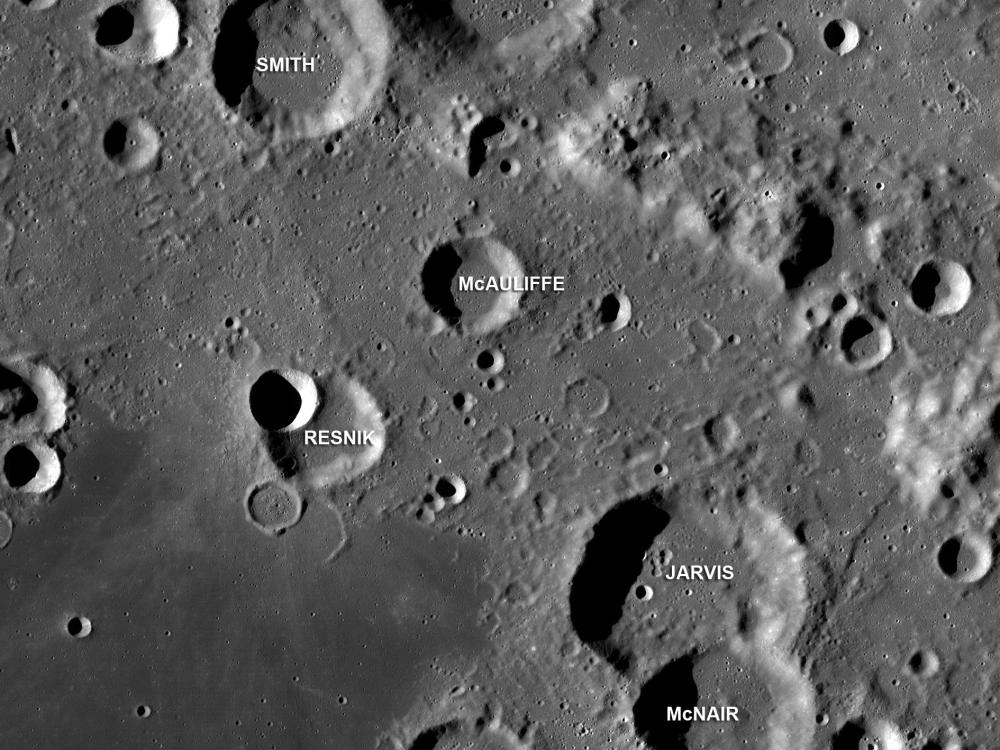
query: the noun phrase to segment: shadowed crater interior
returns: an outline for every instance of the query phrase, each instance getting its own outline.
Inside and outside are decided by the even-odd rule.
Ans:
[[[110,7],[98,17],[95,38],[96,43],[103,47],[117,46],[126,42],[131,38],[134,30],[134,16],[124,5],[118,4]]]
[[[847,361],[851,363],[856,363],[871,355],[877,347],[878,343],[874,336],[876,332],[871,322],[863,316],[855,316],[848,320],[844,326],[841,337],[841,348]]]
[[[6,368],[0,367],[0,419],[20,419],[34,412],[38,406],[38,400],[30,386],[20,376]]]
[[[691,721],[672,721],[668,719],[667,708],[689,709],[696,707],[699,696],[694,674],[694,655],[686,655],[667,664],[644,684],[633,707],[633,716],[636,733],[643,739],[650,750],[688,750],[686,735],[691,726]]]
[[[415,737],[408,750],[434,750],[439,747],[439,744],[446,735],[458,726],[456,722],[449,722],[436,726],[432,727],[423,731]]]
[[[284,479],[290,479],[299,473],[300,466],[291,437],[288,433],[278,432],[266,432],[264,439],[265,448],[275,467]]]
[[[619,671],[627,669],[627,657],[607,642],[623,612],[623,606],[642,570],[643,557],[656,538],[668,525],[671,516],[657,504],[663,500],[658,493],[627,500],[610,509],[594,526],[592,537],[585,547],[582,561],[571,582],[569,599],[571,624],[581,640],[597,650]]]
[[[948,577],[954,577],[958,575],[960,568],[959,557],[962,550],[961,540],[957,537],[951,537],[944,542],[938,550],[937,559],[940,570]]]
[[[265,4],[264,0],[239,0],[224,12],[220,25],[212,62],[212,70],[216,89],[228,106],[235,109],[239,106],[244,92],[252,83],[256,56],[259,42],[249,22],[255,10]]]
[[[830,50],[835,50],[846,40],[846,32],[843,25],[840,21],[835,19],[831,21],[824,27],[823,34],[824,42]]]
[[[614,294],[607,294],[601,301],[599,308],[599,319],[601,323],[606,325],[615,322],[621,309],[621,304],[619,298]]]
[[[911,298],[915,306],[925,312],[930,312],[934,307],[943,286],[942,274],[936,263],[926,261],[917,271],[910,283],[910,290]]]
[[[472,128],[469,138],[468,165],[468,173],[470,177],[475,177],[480,171],[485,162],[487,153],[487,139],[502,133],[505,127],[503,122],[499,117],[489,116],[484,118]]]
[[[252,415],[259,425],[266,430],[280,430],[291,424],[295,419],[302,405],[302,398],[294,386],[277,371],[271,370],[262,374],[251,387],[249,395],[249,404]]]
[[[460,322],[461,312],[456,303],[451,287],[462,261],[457,251],[449,243],[433,249],[424,264],[421,274],[422,294],[430,308],[450,325],[455,326]]]
[[[834,734],[831,744],[831,750],[858,750],[866,734],[863,724],[856,721],[848,721]]]
[[[793,243],[793,253],[778,265],[786,290],[798,289],[805,283],[809,276],[832,259],[835,230],[834,222],[814,204],[806,203],[802,208],[800,216],[800,225]]]
[[[119,157],[125,152],[127,143],[128,133],[128,129],[126,124],[120,120],[114,120],[105,132],[102,145],[106,155],[112,159]]]
[[[37,475],[40,468],[40,461],[33,451],[25,445],[15,445],[7,451],[4,457],[3,464],[4,477],[11,487],[17,488],[24,487]]]

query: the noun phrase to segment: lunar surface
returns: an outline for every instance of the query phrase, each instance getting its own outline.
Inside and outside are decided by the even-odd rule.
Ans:
[[[14,750],[125,748],[296,750],[996,750],[999,742],[1000,549],[1000,78],[1000,7],[985,0],[916,0],[900,3],[626,0],[2,0],[0,32],[5,91],[0,152],[0,637],[0,746]]]

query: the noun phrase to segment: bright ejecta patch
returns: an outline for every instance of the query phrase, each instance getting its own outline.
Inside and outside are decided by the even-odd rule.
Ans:
[[[374,397],[357,381],[341,373],[333,373],[321,382],[322,402],[308,430],[304,430],[290,437],[289,450],[299,468],[298,476],[307,488],[319,489],[347,482],[366,472],[380,460],[386,444],[386,433],[382,414]]]

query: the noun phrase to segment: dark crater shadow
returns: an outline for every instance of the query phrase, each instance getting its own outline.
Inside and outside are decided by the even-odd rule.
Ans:
[[[671,517],[662,506],[663,497],[656,492],[626,500],[613,507],[595,524],[591,538],[585,548],[582,560],[571,582],[569,600],[571,625],[579,638],[598,652],[621,673],[629,669],[629,655],[609,642],[615,626],[622,617],[623,606],[642,570],[643,558],[655,539],[668,525]]]
[[[271,431],[283,429],[293,422],[302,405],[302,399],[295,387],[278,372],[271,370],[263,373],[252,385],[249,392],[249,405],[252,416],[261,428]]]
[[[265,4],[266,0],[239,0],[225,11],[221,20],[212,61],[212,71],[216,89],[228,106],[234,109],[239,108],[244,92],[251,86],[259,41],[249,22],[250,18],[257,9]]]
[[[843,327],[839,344],[846,360],[852,364],[856,364],[863,359],[863,354],[858,354],[859,350],[863,351],[865,340],[876,333],[874,325],[863,315],[856,315],[848,320]]]
[[[435,750],[440,742],[445,736],[459,727],[457,722],[452,721],[422,731],[413,741],[407,750]]]
[[[633,707],[633,720],[637,735],[644,740],[650,750],[688,750],[686,735],[693,722],[687,721],[668,720],[667,707],[684,709],[695,708],[699,696],[693,672],[695,660],[693,653],[674,660],[667,664],[641,687],[639,695]]]
[[[857,721],[848,721],[834,734],[831,740],[831,750],[857,750],[866,733],[862,724]]]
[[[38,407],[38,399],[30,385],[19,375],[6,368],[0,366],[0,420],[19,420],[33,413]]]
[[[290,479],[297,475],[300,469],[299,461],[296,455],[295,447],[290,433],[270,432],[264,432],[264,445],[272,462],[284,479]]]
[[[927,262],[922,265],[912,279],[909,288],[912,301],[917,307],[925,312],[930,312],[936,302],[942,279],[938,267],[932,262]]]
[[[135,20],[131,11],[122,4],[117,4],[109,7],[96,19],[95,40],[100,47],[116,46],[126,42],[133,36]]]
[[[834,246],[835,228],[833,220],[828,216],[814,203],[807,202],[802,205],[799,219],[800,223],[793,244],[793,253],[779,263],[779,271],[787,291],[801,288],[810,276],[832,259]]]
[[[114,161],[120,160],[125,155],[128,144],[129,137],[128,126],[122,120],[114,120],[106,131],[102,140],[102,146],[106,156],[110,159]]]
[[[608,325],[616,321],[621,309],[621,302],[617,295],[612,293],[603,297],[599,305],[598,316],[600,323],[604,325]]]
[[[487,140],[503,132],[505,128],[503,120],[495,116],[486,116],[475,125],[470,133],[469,139],[468,162],[468,173],[471,178],[477,176],[485,163],[487,154]]]
[[[40,463],[34,452],[27,445],[19,444],[10,448],[4,456],[2,470],[4,477],[10,486],[14,488],[24,487],[36,476],[40,468]]]
[[[425,300],[431,309],[453,327],[457,326],[461,319],[461,310],[458,308],[451,289],[452,282],[461,266],[461,257],[451,244],[444,244],[433,249],[425,262],[421,272],[422,292]]]

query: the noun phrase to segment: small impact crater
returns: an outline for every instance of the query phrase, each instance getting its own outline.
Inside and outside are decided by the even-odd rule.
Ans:
[[[180,18],[176,7],[168,0],[128,0],[106,7],[94,20],[93,38],[96,45],[110,56],[125,63],[141,65],[148,65],[160,62],[177,52],[180,41]]]
[[[598,306],[598,317],[600,325],[611,331],[619,331],[629,323],[632,313],[631,302],[627,296],[618,292],[612,292],[602,298]]]
[[[848,54],[856,48],[860,41],[860,32],[856,23],[848,19],[832,19],[823,27],[822,34],[823,41],[828,50],[842,56]]]
[[[72,616],[66,621],[65,626],[66,633],[76,639],[83,639],[90,636],[93,628],[91,620],[87,617],[83,616]]]
[[[869,370],[880,364],[891,354],[893,347],[892,337],[887,325],[882,321],[864,313],[847,318],[841,330],[839,340],[839,349],[845,363],[854,370]]]
[[[979,534],[968,532],[954,535],[945,540],[938,549],[936,559],[939,570],[948,578],[959,583],[971,583],[981,580],[989,571],[992,565],[992,550],[989,539]]]
[[[257,529],[270,536],[278,536],[293,526],[301,519],[303,508],[301,497],[291,487],[275,482],[268,482],[255,488],[248,494],[246,504],[246,517]]]
[[[916,308],[929,315],[940,317],[956,314],[964,308],[971,297],[972,283],[969,273],[961,264],[950,260],[932,260],[922,263],[914,274],[909,284],[910,298]]]
[[[296,370],[269,370],[260,375],[250,388],[248,401],[251,415],[260,427],[267,431],[286,432],[296,430],[308,423],[315,413],[319,405],[319,395],[314,382],[307,374],[297,371]]]
[[[478,370],[490,375],[494,375],[498,373],[503,369],[505,362],[504,354],[498,348],[492,347],[483,350],[478,354],[475,363]]]
[[[154,164],[158,157],[160,149],[160,137],[151,124],[141,117],[128,117],[114,120],[105,131],[102,141],[103,151],[108,160],[117,167],[128,173],[140,172]]]
[[[60,461],[54,449],[44,443],[36,440],[14,444],[8,447],[4,453],[2,471],[4,483],[8,488],[18,492],[31,493],[43,493],[49,491],[58,483],[61,473]]]
[[[920,649],[913,653],[907,663],[907,667],[911,674],[915,676],[923,679],[931,677],[937,673],[940,667],[940,660],[936,653],[929,649]]]

